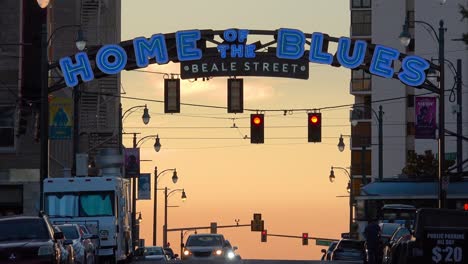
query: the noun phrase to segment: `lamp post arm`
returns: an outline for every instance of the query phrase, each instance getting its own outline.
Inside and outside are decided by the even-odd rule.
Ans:
[[[167,194],[168,197],[172,196],[170,195],[178,191],[180,192],[184,190],[185,189],[175,189],[171,191]]]
[[[134,106],[128,109],[123,113],[122,118],[123,119],[125,119],[127,113],[134,109],[145,107],[147,107],[147,105],[141,105],[137,106]]]
[[[439,37],[436,31],[432,25],[424,21],[414,20],[415,21],[411,21],[415,23],[420,23],[425,25],[429,27],[432,31],[438,42],[439,40],[440,42]]]
[[[76,27],[80,27],[82,26],[77,24],[75,25],[67,25],[61,26],[55,29],[54,30],[51,34],[47,41],[47,46],[51,44],[50,43],[52,39],[56,32],[57,32],[62,29]]]
[[[332,169],[339,169],[344,171],[347,175],[350,180],[351,178],[351,176],[349,172],[346,168],[340,167],[338,167],[332,166]]]
[[[142,144],[143,140],[147,140],[149,138],[154,138],[158,136],[156,135],[149,135],[147,136],[146,136],[138,140],[136,144],[138,146],[141,142]]]

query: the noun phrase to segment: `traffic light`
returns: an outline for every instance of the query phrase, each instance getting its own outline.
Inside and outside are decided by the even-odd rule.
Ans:
[[[267,230],[263,230],[262,232],[261,230],[261,242],[267,242]]]
[[[468,203],[465,203],[464,206],[464,211],[468,211]]]
[[[321,113],[308,113],[308,142],[321,142],[321,126],[322,124]]]
[[[174,79],[170,78],[172,79],[164,79],[164,105],[165,113],[180,113],[180,79]]]
[[[251,143],[257,144],[261,144],[264,143],[264,114],[251,114]]]
[[[308,233],[303,233],[302,236],[302,245],[308,245]]]

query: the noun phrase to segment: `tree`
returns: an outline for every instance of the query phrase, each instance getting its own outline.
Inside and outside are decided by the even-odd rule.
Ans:
[[[402,169],[402,174],[407,176],[410,178],[430,178],[435,179],[438,175],[438,161],[435,157],[431,150],[426,150],[424,154],[418,154],[414,152],[410,154],[409,153],[407,165]],[[454,164],[454,161],[446,160],[446,169]]]
[[[460,20],[465,21],[463,20],[468,19],[468,9],[464,7],[464,6],[460,4],[459,6],[460,8],[460,12],[462,16],[462,19]],[[462,35],[462,39],[465,43],[466,44],[468,45],[468,32]]]

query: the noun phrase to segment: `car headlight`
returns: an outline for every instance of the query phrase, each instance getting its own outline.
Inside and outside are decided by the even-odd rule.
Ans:
[[[38,256],[49,256],[54,254],[54,248],[52,246],[48,245],[47,246],[43,246],[39,247],[38,252]]]
[[[227,257],[230,259],[231,259],[235,258],[235,256],[234,252],[231,251],[227,253]]]
[[[191,254],[192,253],[188,250],[184,250],[184,252],[183,252],[185,256],[187,256]]]
[[[220,255],[222,255],[223,251],[219,249],[215,251],[215,254],[219,256]]]

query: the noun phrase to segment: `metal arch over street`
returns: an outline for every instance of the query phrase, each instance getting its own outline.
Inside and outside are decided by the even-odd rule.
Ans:
[[[308,62],[326,64],[336,67],[342,66],[351,69],[362,69],[374,75],[389,78],[397,79],[407,85],[436,92],[440,89],[426,79],[426,73],[431,69],[440,71],[440,67],[418,56],[404,54],[395,49],[345,37],[338,38],[317,32],[310,34],[294,29],[281,28],[277,30],[254,30],[238,29],[216,30],[188,30],[165,34],[156,34],[149,38],[141,37],[111,45],[92,47],[86,52],[75,54],[74,60],[70,57],[61,58],[59,62],[53,64],[48,68],[61,71],[63,77],[56,79],[49,87],[49,93],[68,86],[73,86],[125,70],[137,69],[154,63],[165,64],[169,62],[181,62],[181,78],[190,78],[220,76],[263,76],[308,79]],[[247,44],[247,39],[253,36],[263,39],[267,36],[272,36],[272,40],[265,43],[258,41]],[[333,55],[328,52],[328,42],[338,42],[337,52]],[[398,71],[394,69],[394,61],[400,61],[401,67]]]

